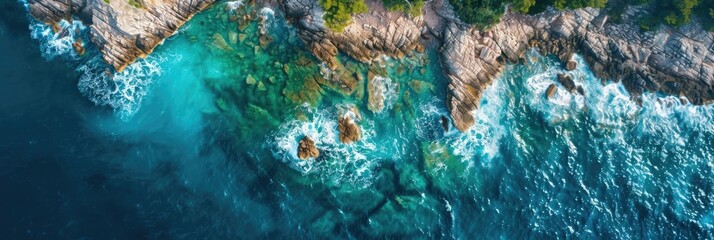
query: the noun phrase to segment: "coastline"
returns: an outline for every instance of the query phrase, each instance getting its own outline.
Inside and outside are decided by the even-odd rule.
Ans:
[[[474,124],[473,112],[477,110],[481,94],[501,72],[505,63],[522,61],[526,50],[537,47],[542,53],[555,55],[566,65],[575,53],[581,53],[601,81],[622,81],[635,100],[645,91],[657,92],[681,97],[682,101],[698,105],[713,103],[714,94],[714,33],[703,31],[696,23],[675,29],[664,26],[655,32],[641,32],[628,18],[634,18],[636,14],[647,14],[642,11],[629,11],[623,24],[610,23],[602,11],[590,8],[564,11],[548,11],[532,16],[507,12],[501,22],[487,30],[481,31],[462,23],[443,0],[429,1],[422,10],[423,16],[411,17],[402,13],[388,12],[376,1],[369,1],[369,12],[352,17],[354,22],[341,33],[335,33],[326,28],[320,17],[321,12],[316,2],[311,0],[286,0],[279,3],[311,53],[334,71],[342,67],[336,58],[340,51],[360,62],[370,63],[383,56],[401,58],[414,51],[423,51],[426,45],[435,44],[439,46],[444,74],[450,80],[446,102],[454,125],[463,132]],[[82,0],[74,0],[65,6],[53,1],[31,0],[29,9],[33,16],[48,23],[74,17],[90,23],[92,40],[100,49],[106,61],[120,71],[130,63],[151,53],[152,49],[173,33],[194,14],[212,4],[212,0],[191,1],[149,2],[145,9],[133,9],[124,13],[121,9],[128,9],[126,4],[115,3],[107,4]],[[131,28],[121,22],[146,23],[166,15],[175,16],[139,29]],[[339,79],[345,74],[334,74],[332,81],[350,86],[360,79]],[[272,6],[278,3],[269,1],[261,4]]]

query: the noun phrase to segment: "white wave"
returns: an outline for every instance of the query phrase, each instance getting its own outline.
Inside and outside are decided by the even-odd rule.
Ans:
[[[376,94],[375,98],[379,99],[383,99],[383,108],[377,112],[382,113],[388,112],[393,106],[397,102],[398,94],[398,88],[397,83],[388,78],[380,76],[375,76],[369,81],[373,86],[374,91],[369,94]]]
[[[260,18],[259,25],[259,31],[261,35],[264,35],[269,33],[275,22],[275,13],[272,9],[265,7],[259,10],[259,12]]]
[[[226,2],[226,6],[225,8],[229,13],[234,14],[236,13],[237,9],[243,6],[244,4],[243,0],[239,0],[235,1],[230,1]]]
[[[339,184],[343,182],[365,187],[369,185],[372,177],[372,171],[379,163],[377,156],[381,152],[373,142],[374,135],[373,122],[363,120],[358,123],[362,131],[362,136],[360,140],[351,144],[344,144],[339,141],[338,118],[340,112],[349,112],[349,105],[339,105],[333,108],[318,110],[312,110],[308,104],[301,107],[312,117],[308,121],[294,120],[282,124],[277,132],[272,135],[270,142],[274,157],[287,163],[295,169],[308,174],[318,174],[324,181]],[[320,152],[318,159],[308,160],[302,160],[297,157],[298,142],[305,136],[311,137]],[[352,119],[360,118],[351,114]]]
[[[30,26],[31,37],[39,41],[42,56],[46,59],[51,60],[59,56],[66,57],[72,59],[76,59],[78,56],[72,45],[86,33],[87,29],[78,19],[70,22],[63,20],[57,23],[61,30],[57,32],[54,31],[51,26],[33,19],[32,18]]]
[[[102,61],[101,56],[96,56],[76,70],[82,73],[78,85],[79,91],[97,105],[111,107],[120,118],[126,120],[130,118],[139,110],[142,100],[147,93],[152,82],[153,78],[161,75],[161,69],[158,65],[164,60],[159,56],[154,54],[144,59],[140,59],[129,65],[121,72],[115,72],[112,67]]]
[[[499,149],[500,141],[506,132],[504,122],[508,102],[509,92],[505,84],[497,79],[483,93],[480,106],[477,110],[472,113],[475,119],[475,124],[465,132],[461,133],[456,130],[451,131],[447,135],[447,141],[452,148],[455,155],[463,156],[463,162],[477,157],[485,161],[482,163],[487,163],[495,157],[499,155]]]

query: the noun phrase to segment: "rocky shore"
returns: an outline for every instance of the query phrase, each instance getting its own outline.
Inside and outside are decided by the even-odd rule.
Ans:
[[[693,24],[678,28],[663,27],[655,32],[641,32],[633,19],[647,13],[644,9],[629,8],[624,17],[624,24],[611,23],[603,11],[591,8],[563,11],[549,11],[533,16],[507,12],[500,23],[485,31],[476,29],[461,22],[444,0],[428,1],[423,10],[423,16],[411,17],[401,13],[386,11],[378,1],[367,1],[371,10],[367,13],[354,16],[353,23],[340,33],[329,31],[321,18],[322,11],[315,0],[282,0],[280,5],[288,18],[299,31],[299,36],[314,55],[334,71],[342,66],[336,57],[340,51],[359,61],[371,62],[383,56],[400,58],[431,43],[439,46],[444,73],[449,80],[446,103],[455,127],[463,132],[474,124],[473,111],[477,111],[483,90],[498,77],[507,62],[520,62],[529,48],[537,48],[545,54],[555,54],[567,68],[575,67],[570,61],[573,54],[578,53],[582,55],[598,77],[604,80],[621,81],[636,101],[643,92],[649,91],[678,96],[694,104],[708,104],[714,100],[714,33],[704,31],[699,25]],[[79,19],[91,28],[92,41],[97,45],[106,61],[118,71],[137,59],[151,53],[152,49],[173,33],[194,14],[211,4],[215,0],[144,0],[139,7],[130,5],[127,1],[81,0],[56,1],[44,0],[29,0],[30,13],[36,18],[49,24],[62,20]],[[563,86],[566,90],[578,92],[578,88]]]
[[[79,20],[90,27],[91,40],[101,52],[104,60],[118,71],[122,71],[127,65],[151,53],[155,47],[172,34],[195,14],[211,4],[216,0],[141,0],[132,5],[127,0],[29,0],[29,10],[31,15],[37,19],[51,25],[55,26],[58,21],[65,20],[70,21]]]
[[[583,55],[598,77],[604,80],[622,81],[636,100],[645,91],[659,92],[682,97],[694,104],[708,104],[714,99],[714,34],[705,31],[695,24],[675,29],[666,26],[655,32],[641,32],[633,19],[647,13],[642,9],[631,8],[624,17],[625,24],[610,23],[606,14],[602,11],[590,8],[565,11],[550,11],[532,16],[513,13],[506,14],[501,22],[488,30],[481,31],[465,24],[456,18],[451,7],[442,0],[431,1],[425,6],[424,17],[408,18],[399,13],[386,13],[372,7],[371,13],[355,16],[355,22],[342,33],[333,33],[325,29],[316,13],[314,1],[306,0],[287,0],[285,6],[289,15],[298,19],[296,26],[301,29],[301,35],[313,53],[332,68],[338,67],[333,58],[339,50],[360,61],[369,62],[381,54],[393,57],[402,57],[406,53],[421,46],[419,35],[427,39],[426,28],[440,44],[441,61],[449,80],[447,105],[456,128],[465,132],[474,122],[472,112],[477,110],[482,92],[500,74],[506,62],[518,62],[524,57],[526,50],[536,47],[545,54],[554,54],[562,61],[565,67],[574,68],[574,62],[570,61],[573,54],[578,53]],[[366,24],[368,18],[378,18],[380,24]],[[581,93],[576,89],[566,86],[567,90]]]

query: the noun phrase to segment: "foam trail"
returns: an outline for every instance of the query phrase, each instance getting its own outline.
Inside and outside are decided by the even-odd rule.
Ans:
[[[78,39],[82,39],[85,34],[86,36],[87,29],[81,22],[77,20],[70,22],[62,19],[58,24],[62,30],[56,33],[54,31],[51,26],[33,19],[32,18],[30,26],[31,32],[31,37],[39,41],[41,53],[44,58],[48,60],[51,60],[57,57],[65,57],[71,59],[76,59],[79,57],[73,47],[73,43]]]
[[[373,123],[367,120],[363,120],[357,124],[362,128],[362,136],[360,140],[351,144],[344,144],[339,141],[339,133],[337,125],[337,117],[339,112],[347,112],[350,106],[344,105],[339,105],[333,108],[314,110],[308,105],[300,106],[312,116],[310,121],[293,120],[282,124],[279,129],[272,136],[270,142],[274,157],[287,163],[295,169],[308,174],[318,174],[326,182],[337,184],[345,182],[353,185],[365,187],[371,183],[372,169],[378,166],[381,152],[373,141],[375,133],[372,127]],[[320,158],[313,160],[300,160],[297,156],[297,149],[299,142],[304,136],[308,136],[314,141],[316,146],[320,151]]]
[[[139,110],[142,100],[147,94],[153,78],[160,76],[162,71],[158,64],[164,61],[162,57],[153,54],[145,59],[140,59],[126,67],[122,72],[118,72],[113,71],[112,67],[102,61],[100,54],[96,56],[77,69],[81,74],[78,84],[78,88],[82,94],[89,98],[95,104],[101,106],[110,106],[120,118],[124,120],[128,120]]]

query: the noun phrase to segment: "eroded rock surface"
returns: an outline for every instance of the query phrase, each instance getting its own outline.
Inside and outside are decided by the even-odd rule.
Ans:
[[[544,53],[556,55],[563,63],[569,62],[574,53],[581,53],[599,78],[617,81],[621,80],[636,100],[645,91],[655,91],[673,95],[684,95],[694,104],[710,103],[714,97],[714,34],[703,30],[696,23],[677,29],[665,27],[656,32],[641,32],[632,20],[625,19],[626,24],[607,23],[607,17],[603,11],[590,8],[557,12],[552,11],[532,16],[511,13],[507,13],[501,22],[488,30],[481,31],[467,26],[452,17],[453,13],[449,6],[437,0],[428,5],[443,18],[435,26],[444,26],[440,29],[430,26],[442,40],[442,63],[449,81],[447,104],[455,126],[463,132],[475,123],[472,114],[478,107],[482,91],[497,77],[506,61],[515,62],[524,57],[527,48],[536,47]],[[647,13],[631,10],[627,12],[631,17]],[[574,86],[577,93],[584,94],[582,90]],[[569,68],[575,68],[571,63]]]
[[[122,71],[128,64],[151,53],[155,47],[172,34],[195,14],[216,1],[214,0],[144,0],[138,1],[142,7],[131,6],[128,1],[113,0],[105,2],[104,0],[29,0],[29,9],[32,16],[42,21],[52,25],[64,19],[70,21],[77,19],[81,20],[85,25],[89,25],[92,41],[102,53],[104,60],[118,71]]]
[[[337,69],[340,65],[336,58],[339,49],[358,61],[370,62],[382,56],[395,57],[399,58],[415,50],[422,50],[423,46],[420,42],[423,24],[423,17],[410,17],[398,12],[387,12],[379,3],[373,2],[370,6],[371,11],[367,13],[358,15],[353,17],[353,23],[346,27],[343,32],[335,33],[326,28],[320,14],[321,10],[316,1],[306,0],[285,0],[283,4],[288,17],[294,20],[294,24],[299,30],[299,36],[306,44],[309,50],[319,59],[325,62],[331,70]]]
[[[359,118],[358,113],[352,112],[355,110],[351,110],[343,114],[339,117],[338,122],[339,140],[343,143],[348,144],[359,141],[361,137],[361,131],[360,127],[356,124],[355,120]]]
[[[299,143],[298,150],[297,154],[300,159],[305,160],[311,158],[315,158],[319,157],[319,151],[315,145],[314,141],[306,135]]]

